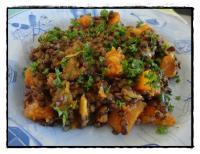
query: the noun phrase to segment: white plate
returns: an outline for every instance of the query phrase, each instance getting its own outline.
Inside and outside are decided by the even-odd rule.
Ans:
[[[141,146],[145,145],[178,146],[191,146],[191,28],[176,17],[162,13],[158,10],[146,9],[118,9],[121,15],[122,22],[126,24],[135,24],[138,19],[148,23],[158,32],[178,48],[177,57],[180,62],[182,68],[179,73],[182,81],[178,84],[171,83],[170,86],[173,90],[173,97],[178,96],[182,96],[180,101],[173,100],[175,107],[174,114],[177,119],[177,124],[173,127],[169,129],[169,133],[165,135],[159,135],[155,133],[155,126],[135,126],[129,135],[113,135],[110,128],[106,127],[99,128],[89,127],[79,130],[70,130],[66,132],[60,127],[44,127],[27,119],[23,115],[23,102],[24,86],[22,74],[23,68],[29,63],[28,56],[32,48],[37,46],[37,39],[40,34],[55,26],[66,28],[69,24],[71,18],[77,17],[82,14],[90,13],[93,15],[98,15],[101,10],[95,9],[28,9],[9,18],[8,23],[8,119],[8,145],[13,146],[27,145],[34,146]]]

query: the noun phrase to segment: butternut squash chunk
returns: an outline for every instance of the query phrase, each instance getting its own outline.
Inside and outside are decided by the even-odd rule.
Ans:
[[[177,64],[175,59],[173,55],[171,54],[167,54],[169,55],[164,56],[162,60],[161,61],[160,66],[162,70],[163,68],[164,74],[165,76],[169,78],[171,78],[175,76],[177,71]]]
[[[91,16],[87,15],[85,15],[81,16],[78,20],[78,21],[82,26],[86,28],[91,24],[92,20]]]
[[[34,102],[30,102],[26,101],[24,104],[24,115],[28,118],[34,121],[44,121],[44,122],[48,123],[52,122],[55,116],[54,110],[51,107],[47,106],[41,107],[37,101],[37,100],[32,101]]]
[[[111,50],[112,51],[107,52],[105,58],[106,58],[106,62],[105,60],[107,67],[106,75],[109,77],[118,76],[123,72],[123,68],[122,67],[121,62],[124,58],[124,56],[121,52],[117,51],[113,46]]]
[[[109,19],[109,24],[112,25],[120,22],[120,14],[117,12],[112,12],[111,14],[110,12]]]
[[[138,117],[144,109],[144,108],[146,105],[146,103],[142,102],[138,102],[138,103],[130,105],[128,105],[124,107],[120,110],[115,110],[110,113],[108,119],[108,123],[113,129],[116,133],[120,133],[125,134],[130,132],[136,121]],[[122,112],[122,116],[121,114]]]
[[[153,74],[155,73],[150,70],[147,70],[145,71],[140,75],[136,86],[136,90],[137,90],[143,93],[148,93],[152,96],[154,96],[160,94],[160,85],[159,81],[158,81],[157,85],[158,83],[157,87],[152,86],[149,82],[150,82],[150,79],[146,77],[149,73],[153,73]]]

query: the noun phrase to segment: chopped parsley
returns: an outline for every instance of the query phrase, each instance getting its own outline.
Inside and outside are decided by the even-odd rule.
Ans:
[[[108,86],[104,88],[104,91],[107,95],[110,91],[111,86]]]
[[[126,31],[126,27],[120,24],[115,24],[113,25],[109,28],[110,33],[111,32],[117,32],[115,31],[119,32],[120,36],[121,36],[125,35]]]
[[[103,65],[105,60],[105,57],[101,56],[99,56],[99,61],[100,65]]]
[[[55,72],[56,78],[53,82],[56,87],[60,88],[62,86],[61,75],[62,74],[57,67],[56,69],[55,67]]]
[[[120,109],[125,103],[124,102],[118,99],[115,101],[115,103]]]
[[[177,84],[178,83],[181,81],[181,80],[179,75],[175,75],[173,78]]]
[[[100,14],[102,18],[105,18],[103,19],[108,20],[109,13],[106,9],[102,9],[104,10],[101,10]]]
[[[77,81],[79,84],[83,84],[84,83],[84,79],[83,75],[80,75],[77,80]]]
[[[45,33],[38,38],[38,40],[40,43],[49,42],[53,42],[58,41],[61,37],[62,35],[61,34],[62,32],[60,28],[55,27],[55,28]]]
[[[170,94],[165,93],[161,93],[160,97],[160,101],[164,103],[165,103],[166,106],[169,112],[173,112],[174,108],[174,105],[171,104],[171,101]]]
[[[93,59],[92,50],[87,42],[86,44],[84,44],[82,55],[83,59],[90,65],[93,64],[94,60]]]
[[[93,77],[91,76],[89,76],[87,80],[83,86],[86,91],[88,91],[92,88],[94,81]]]
[[[100,34],[105,30],[106,26],[106,22],[104,21],[103,21],[98,25],[97,25],[95,29],[96,35],[99,35]]]
[[[68,60],[65,56],[61,61],[61,67],[64,69],[67,65]]]
[[[136,59],[128,59],[130,60],[126,60],[122,61],[123,71],[125,75],[129,78],[133,78],[137,76],[138,75],[143,72],[144,68],[144,64],[143,61]]]
[[[175,96],[175,99],[179,101],[181,98],[181,96]]]
[[[167,134],[168,132],[168,128],[164,126],[161,126],[156,129],[156,133],[160,134],[161,135]]]
[[[130,44],[134,44],[138,45],[140,42],[141,41],[140,38],[136,37],[134,37],[128,40],[129,45]]]
[[[57,113],[59,118],[63,119],[62,120],[63,127],[67,125],[69,125],[68,112],[66,108],[65,110],[60,108],[57,106],[53,107],[53,108]]]
[[[133,54],[135,54],[138,50],[138,49],[135,44],[133,44],[129,46],[129,51]]]
[[[148,59],[147,62],[150,66],[151,70],[156,71],[160,71],[161,70],[159,66],[157,65],[158,64],[153,61],[154,60]]]
[[[84,89],[85,91],[89,91],[92,87],[94,83],[94,80],[92,76],[86,76],[80,75],[77,80],[77,83],[81,85]]]
[[[167,108],[169,112],[173,112],[174,108],[174,105],[170,104],[168,104]]]
[[[45,68],[43,72],[42,73],[42,74],[47,75],[49,72],[49,68]]]
[[[77,37],[79,33],[78,30],[74,29],[75,30],[66,30],[65,32],[65,36],[67,36],[67,38],[71,39],[69,40],[73,39]]]
[[[71,19],[71,26],[76,27],[80,26],[80,24],[77,20],[73,19]]]
[[[156,47],[157,42],[158,38],[158,35],[152,32],[148,32],[147,35],[150,40],[151,47],[154,47],[152,48]]]
[[[160,78],[155,72],[151,71],[149,71],[149,72],[145,74],[145,78],[149,79],[148,80],[148,82],[146,84],[150,85],[152,88],[156,89],[160,88]]]
[[[32,62],[30,65],[30,68],[32,72],[35,72],[36,71],[39,64],[39,62],[38,61],[34,61],[36,62]]]

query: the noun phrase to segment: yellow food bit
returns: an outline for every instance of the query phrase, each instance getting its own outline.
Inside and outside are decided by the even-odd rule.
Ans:
[[[87,100],[84,94],[83,94],[80,99],[79,114],[80,112],[81,118],[84,122],[85,119],[86,121],[88,117],[88,110],[87,105],[88,107],[87,102]]]
[[[123,68],[122,67],[121,62],[124,58],[124,56],[121,52],[117,50],[113,47],[112,47],[111,51],[107,52],[105,58],[106,58],[106,62],[105,60],[107,67],[106,75],[110,77],[117,76],[118,76],[123,72]]]

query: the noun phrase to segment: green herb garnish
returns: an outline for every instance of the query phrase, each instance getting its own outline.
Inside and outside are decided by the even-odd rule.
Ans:
[[[67,36],[67,38],[71,39],[69,40],[76,38],[77,37],[79,33],[78,34],[78,30],[74,29],[76,30],[66,30],[65,32],[65,36]]]
[[[73,19],[71,19],[71,24],[73,27],[77,27],[81,25],[80,24],[77,20]]]
[[[101,17],[102,17],[106,20],[108,20],[109,12],[105,9],[103,9],[103,11],[102,9],[100,13]]]
[[[156,129],[156,133],[163,135],[163,134],[167,134],[168,132],[168,128],[164,126],[161,126]]]
[[[84,79],[83,75],[80,75],[77,80],[77,81],[79,84],[83,84],[84,83]]]
[[[58,117],[62,119],[63,127],[67,125],[69,125],[68,113],[67,109],[63,110],[65,109],[60,108],[57,106],[53,107],[53,109],[57,112],[58,116]]]
[[[103,21],[98,25],[97,25],[95,29],[96,35],[98,35],[102,33],[105,29],[106,28],[106,24],[105,21]]]
[[[93,77],[91,76],[89,76],[87,80],[84,84],[83,86],[86,91],[88,91],[92,88],[94,81]]]
[[[168,104],[167,108],[169,112],[173,112],[174,108],[174,105],[170,104]]]
[[[42,74],[47,75],[49,72],[49,68],[45,68],[43,72],[42,73]]]
[[[156,89],[160,88],[160,78],[155,72],[151,71],[149,71],[146,75],[145,73],[145,78],[149,79],[148,80],[148,82],[146,84],[150,85],[151,87]]]
[[[67,65],[68,60],[65,56],[61,61],[61,67],[64,69]]]
[[[103,65],[105,60],[105,57],[101,56],[99,56],[99,61],[100,65]]]
[[[115,101],[115,102],[118,107],[121,108],[125,103],[122,101],[118,99]]]
[[[107,95],[110,91],[111,86],[108,86],[104,88],[104,91]]]
[[[179,101],[181,98],[181,96],[175,96],[175,99]]]
[[[53,42],[58,41],[61,37],[62,35],[61,34],[62,32],[60,28],[55,27],[55,28],[45,33],[38,38],[38,40],[40,43],[49,42]]]
[[[129,46],[129,51],[133,54],[135,54],[138,50],[138,49],[135,44],[133,44]]]
[[[32,62],[30,65],[30,68],[32,72],[36,71],[37,67],[38,67],[39,63],[37,60],[36,62]]]
[[[128,59],[130,60],[126,60],[122,61],[123,71],[125,75],[129,78],[133,78],[137,76],[138,75],[143,72],[144,68],[144,64],[141,60],[135,59]]]
[[[94,83],[94,80],[92,76],[86,76],[80,75],[77,80],[77,83],[81,85],[84,89],[85,91],[89,91],[92,87]]]
[[[62,86],[61,75],[62,74],[57,67],[56,69],[55,67],[55,72],[56,78],[53,82],[56,87],[60,88]]]
[[[175,75],[173,78],[177,84],[178,83],[181,81],[181,80],[179,75]]]
[[[87,44],[84,44],[82,56],[85,61],[88,61],[86,62],[90,65],[93,64],[94,60],[93,59],[92,50],[89,45],[90,44],[85,43]]]
[[[151,70],[156,71],[160,71],[161,69],[160,68],[153,60],[149,59],[148,58],[147,63],[151,65],[150,66]]]

